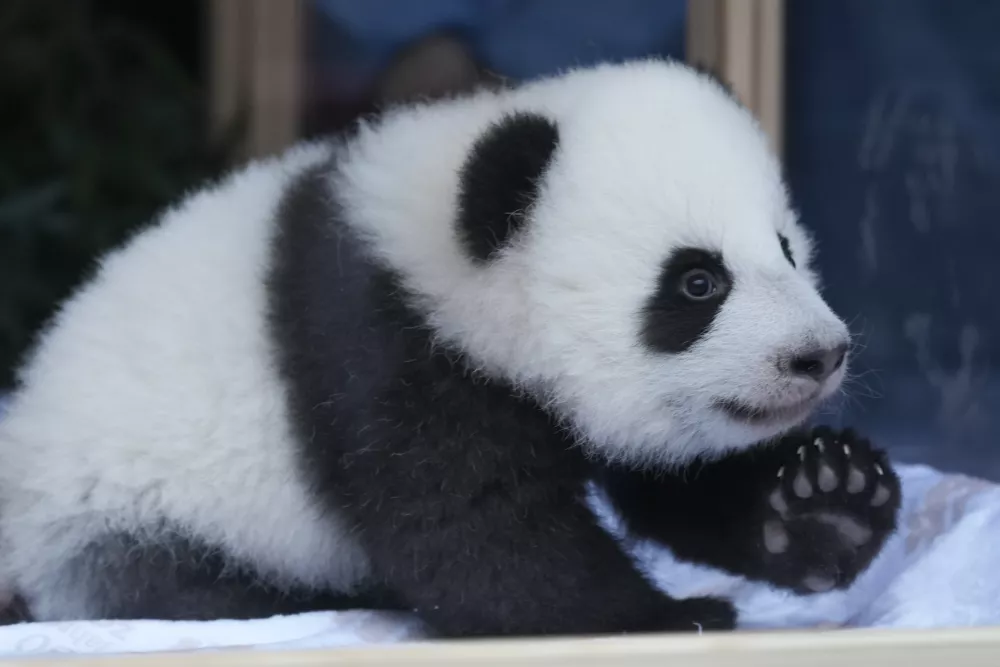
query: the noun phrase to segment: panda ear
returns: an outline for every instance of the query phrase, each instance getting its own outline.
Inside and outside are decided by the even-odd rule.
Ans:
[[[551,161],[558,144],[558,131],[554,122],[538,114],[522,112],[508,115],[488,129],[475,143],[461,171],[457,226],[458,235],[470,257],[477,261],[489,261],[511,240],[527,221],[526,210],[536,201],[541,180]]]

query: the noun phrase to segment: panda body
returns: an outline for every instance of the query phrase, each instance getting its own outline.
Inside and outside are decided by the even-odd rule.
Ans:
[[[446,636],[633,631],[732,626],[732,606],[716,599],[673,600],[651,586],[581,500],[598,462],[669,471],[735,454],[793,428],[840,385],[847,331],[817,293],[808,237],[790,212],[776,162],[750,116],[713,81],[677,64],[645,61],[579,70],[515,88],[398,109],[342,138],[301,146],[280,157],[255,163],[183,201],[102,262],[94,278],[63,306],[27,363],[0,432],[0,571],[38,620],[135,617],[236,618],[352,604],[384,590],[379,602],[417,611],[432,630]]]

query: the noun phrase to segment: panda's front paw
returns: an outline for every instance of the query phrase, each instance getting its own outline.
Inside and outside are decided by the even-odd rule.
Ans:
[[[767,580],[803,594],[816,593],[849,586],[869,565],[894,530],[901,497],[899,480],[882,453],[850,430],[840,431],[820,427],[784,443],[789,455],[776,471],[772,488],[768,489],[760,535]]]

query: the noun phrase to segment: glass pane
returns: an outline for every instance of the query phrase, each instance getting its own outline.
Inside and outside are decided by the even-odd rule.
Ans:
[[[1000,286],[1000,152],[999,3],[938,0],[792,0],[788,5],[787,163],[792,189],[807,225],[819,235],[821,268],[831,304],[852,323],[862,349],[854,364],[855,376],[840,420],[863,427],[891,448],[896,458],[1000,479],[1000,458],[995,445],[1000,416],[999,337],[1000,314],[995,296]]]

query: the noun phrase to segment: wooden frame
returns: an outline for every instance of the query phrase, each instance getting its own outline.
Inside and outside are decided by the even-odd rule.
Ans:
[[[214,131],[223,132],[242,112],[246,113],[246,140],[239,148],[240,157],[261,157],[278,152],[299,139],[302,113],[302,90],[304,63],[303,41],[305,0],[211,0],[209,37],[212,123]]]
[[[432,642],[357,649],[353,648],[299,652],[285,651],[227,651],[195,654],[182,652],[124,656],[78,656],[55,659],[22,659],[0,662],[11,667],[91,667],[114,665],[126,667],[318,667],[326,665],[369,667],[578,667],[800,667],[805,664],[814,667],[884,667],[904,664],[908,667],[940,667],[945,664],[966,667],[996,667],[1000,653],[1000,627],[979,629],[890,631],[854,630],[777,633],[740,633],[698,636],[690,635],[575,639]]]
[[[784,0],[689,0],[688,8],[686,60],[704,66],[716,72],[731,85],[736,93],[757,117],[772,143],[773,149],[780,155],[783,149],[784,129]]]

